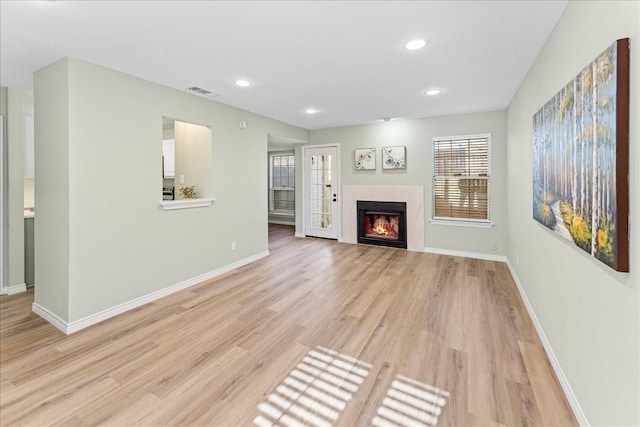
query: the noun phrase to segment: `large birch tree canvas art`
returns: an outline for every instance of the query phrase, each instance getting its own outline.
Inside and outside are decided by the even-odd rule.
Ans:
[[[628,181],[629,69],[628,39],[622,39],[613,44],[584,69],[533,116],[533,215],[534,219],[617,271],[628,271]]]

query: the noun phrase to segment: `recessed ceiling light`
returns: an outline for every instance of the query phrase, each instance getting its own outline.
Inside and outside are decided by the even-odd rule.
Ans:
[[[439,95],[442,91],[439,89],[430,89],[430,90],[425,91],[426,95],[433,96]]]
[[[317,110],[313,108],[307,108],[306,110],[305,108],[305,113],[309,114],[313,114],[317,113]]]
[[[235,84],[240,87],[247,87],[251,85],[251,82],[247,80],[240,79],[235,81]]]
[[[426,46],[427,42],[425,40],[421,39],[416,39],[410,41],[405,44],[405,49],[410,50],[418,50]]]

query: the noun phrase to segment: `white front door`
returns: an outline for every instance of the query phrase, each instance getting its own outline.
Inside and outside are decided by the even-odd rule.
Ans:
[[[338,191],[339,187],[338,176],[339,167],[338,162],[338,149],[335,145],[317,148],[304,148],[305,200],[305,235],[333,239],[337,239],[339,218],[338,209]]]

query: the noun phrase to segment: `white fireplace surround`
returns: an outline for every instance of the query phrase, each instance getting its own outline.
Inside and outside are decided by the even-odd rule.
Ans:
[[[357,243],[357,201],[375,201],[406,202],[407,237],[407,249],[413,251],[424,251],[424,186],[342,186],[342,241],[348,243]]]

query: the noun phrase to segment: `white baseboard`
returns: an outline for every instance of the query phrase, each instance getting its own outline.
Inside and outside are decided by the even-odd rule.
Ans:
[[[65,334],[69,334],[68,329],[67,323],[55,314],[47,309],[34,302],[32,305],[32,311],[50,323]]]
[[[26,284],[22,284],[9,286],[5,286],[2,288],[2,292],[0,294],[5,295],[3,294],[9,295],[18,294],[16,293],[26,292]]]
[[[480,259],[485,260],[503,262],[507,262],[508,260],[506,256],[472,252],[465,251],[461,251],[445,249],[437,248],[425,247],[423,251],[427,253],[431,253],[443,255],[456,256],[463,257]]]
[[[530,317],[532,320],[554,371],[563,390],[579,425],[582,426],[590,426],[586,416],[580,405],[578,400],[552,348],[550,343],[545,334],[543,329],[529,300],[522,284],[509,260],[507,258],[506,263],[513,278]]]
[[[299,238],[303,238],[307,236],[303,233],[296,232],[294,236]]]
[[[118,305],[104,310],[75,321],[70,322],[66,322],[50,311],[34,302],[32,305],[32,311],[51,323],[57,328],[68,335],[123,313],[195,285],[218,276],[227,272],[256,261],[269,255],[269,251],[264,251],[250,257],[235,262],[212,271],[192,278]]]

